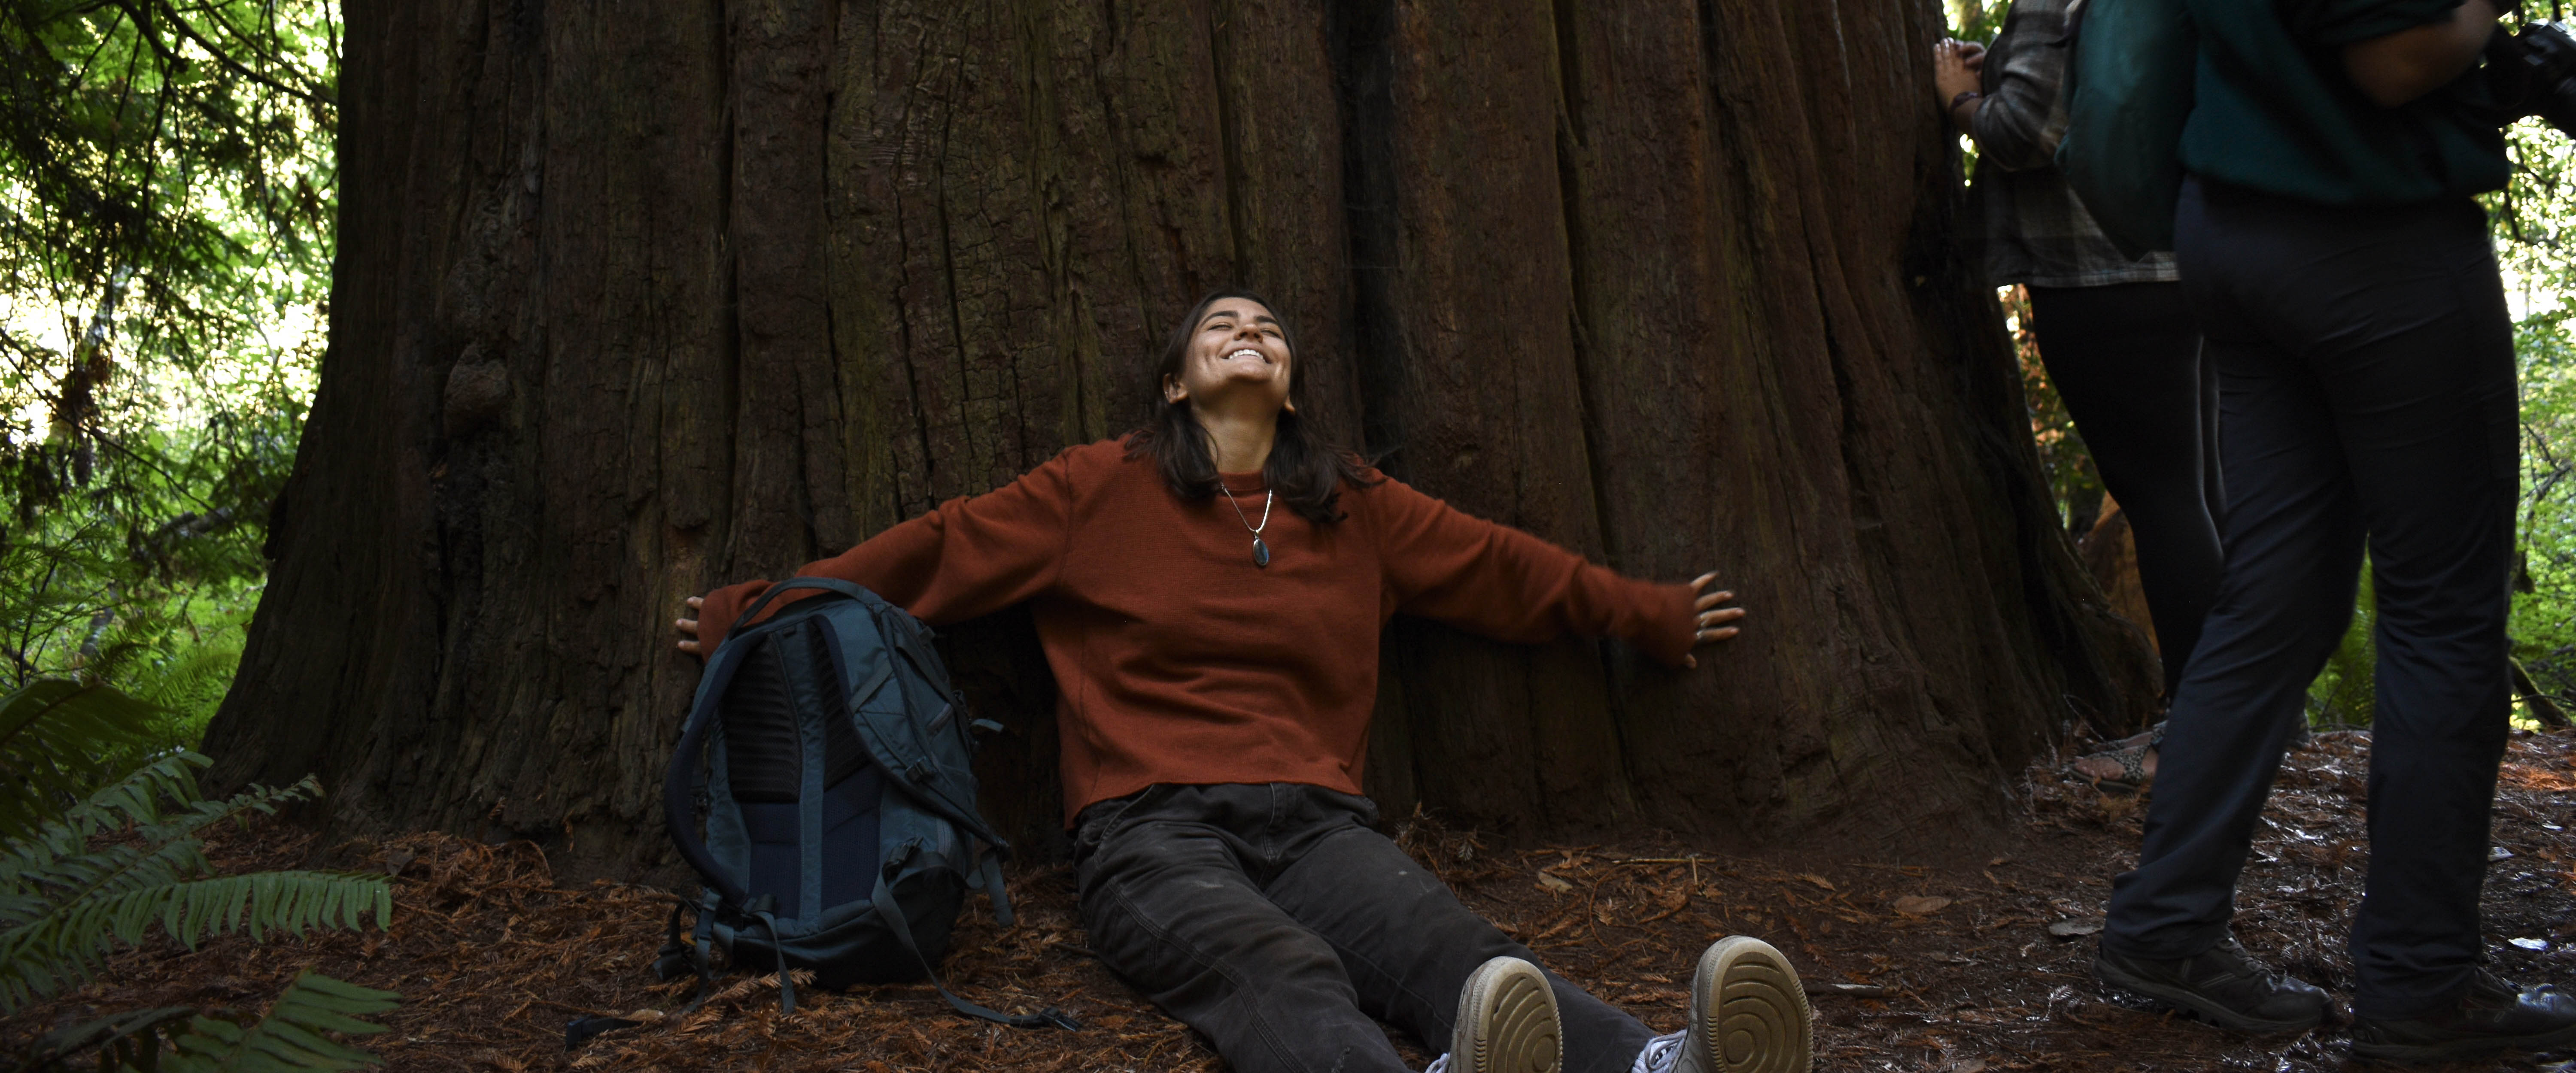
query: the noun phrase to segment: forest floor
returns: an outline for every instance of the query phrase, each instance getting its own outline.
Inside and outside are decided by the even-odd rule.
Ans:
[[[21,1053],[37,1032],[124,1009],[177,1005],[258,1007],[304,968],[402,993],[403,1007],[379,1019],[392,1030],[363,1040],[395,1071],[576,1069],[1161,1071],[1222,1068],[1205,1044],[1137,998],[1084,949],[1068,868],[1035,868],[1013,876],[1020,923],[999,931],[971,901],[946,968],[953,988],[1006,1011],[1058,1006],[1082,1020],[1080,1032],[1004,1029],[954,1016],[926,985],[799,992],[799,1012],[780,1016],[774,978],[735,976],[710,1004],[679,1017],[692,985],[656,983],[648,972],[672,899],[655,889],[606,883],[560,886],[531,844],[490,846],[432,833],[371,845],[321,847],[301,828],[273,822],[217,837],[209,852],[227,869],[357,860],[396,877],[393,929],[256,945],[231,937],[190,952],[164,944],[120,954],[100,979],[0,1027],[0,1054]],[[1694,955],[1715,936],[1759,935],[1792,953],[1814,994],[1819,1070],[2319,1071],[2347,1065],[2348,1038],[2334,1027],[2293,1036],[2243,1037],[2107,1002],[2087,972],[2109,879],[2135,852],[2141,809],[2040,771],[2028,781],[2019,829],[1990,852],[1944,867],[1703,854],[1670,840],[1501,851],[1423,821],[1399,828],[1406,846],[1555,969],[1664,1031],[1679,1027]],[[2237,935],[2270,962],[2340,992],[2350,981],[2343,941],[2368,857],[2362,815],[2367,736],[2325,733],[2288,757],[2241,891]],[[2576,981],[2576,734],[2516,735],[2504,769],[2484,911],[2496,970],[2519,983]],[[603,1012],[641,1021],[566,1052],[566,1021]],[[2542,1057],[2456,1068],[2576,1070]],[[1417,1064],[1431,1055],[1398,1041]]]

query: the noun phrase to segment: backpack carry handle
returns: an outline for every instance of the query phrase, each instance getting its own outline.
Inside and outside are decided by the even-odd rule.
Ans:
[[[781,593],[792,590],[822,590],[835,592],[868,602],[884,603],[883,598],[860,585],[834,578],[800,575],[771,586],[742,613],[727,631],[728,639],[748,624]]]

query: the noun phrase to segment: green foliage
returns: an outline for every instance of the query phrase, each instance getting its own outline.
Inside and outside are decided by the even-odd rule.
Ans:
[[[325,1031],[359,1036],[383,1031],[385,1027],[357,1019],[359,1015],[389,1011],[397,1005],[395,993],[369,989],[309,973],[299,976],[277,1000],[265,1019],[241,1024],[201,1014],[185,1006],[131,1012],[82,1024],[52,1034],[37,1043],[32,1068],[68,1068],[64,1059],[88,1050],[101,1050],[110,1068],[157,1068],[178,1073],[289,1073],[304,1070],[350,1070],[377,1063],[373,1056],[324,1036]]]
[[[217,0],[180,6],[169,0],[0,0],[0,176],[0,280],[1,400],[12,410],[40,401],[49,424],[40,440],[10,443],[21,509],[46,507],[104,472],[154,463],[152,448],[129,441],[167,402],[238,403],[258,389],[257,368],[278,344],[262,337],[291,308],[314,309],[329,265],[337,16],[331,4]]]
[[[319,788],[309,779],[291,788],[254,788],[223,802],[198,799],[194,774],[207,761],[190,752],[156,760],[0,848],[0,1016],[91,974],[114,948],[139,942],[154,926],[191,948],[209,933],[246,931],[256,940],[276,931],[300,935],[316,927],[361,928],[370,909],[380,926],[390,920],[390,892],[383,878],[312,872],[274,872],[215,877],[196,834],[211,823],[313,796]],[[130,831],[131,837],[93,845],[101,834]]]
[[[192,746],[237,656],[241,626],[264,575],[265,518],[291,464],[318,362],[333,237],[337,7],[330,0],[0,0],[0,672],[0,689],[55,674],[111,683],[170,709],[161,737]]]
[[[113,951],[145,941],[154,930],[191,948],[210,935],[240,932],[257,941],[279,934],[302,936],[315,929],[387,926],[391,918],[390,888],[384,877],[291,870],[220,876],[205,855],[201,834],[212,825],[319,795],[312,778],[285,788],[255,787],[222,801],[204,799],[196,776],[209,762],[195,753],[155,746],[158,707],[95,683],[43,678],[0,700],[0,768],[14,775],[0,820],[0,1018],[96,974]],[[31,1068],[59,1068],[85,1052],[99,1052],[106,1068],[197,1070],[351,1069],[373,1058],[321,1033],[362,1034],[380,1029],[352,1016],[391,1009],[393,995],[307,974],[290,986],[264,1019],[238,1023],[185,1007],[125,1012],[59,1031],[40,1041]],[[142,756],[119,777],[101,778],[115,757]]]
[[[2373,576],[2366,561],[2360,575],[2354,616],[2337,647],[2309,689],[2308,714],[2310,725],[2322,728],[2366,727],[2371,721],[2375,702],[2376,614]]]
[[[2529,120],[2508,132],[2508,149],[2516,167],[2510,187],[2489,200],[2500,259],[2515,310],[2522,432],[2522,496],[2517,520],[2518,560],[2510,630],[2517,654],[2541,690],[2562,701],[2576,693],[2576,482],[2576,353],[2568,298],[2576,289],[2576,183],[2576,147],[2554,130]]]
[[[2023,381],[2025,403],[2034,445],[2061,521],[2073,536],[2082,538],[2099,519],[2106,494],[2073,418],[2051,382],[2038,350],[2027,289],[2017,284],[1999,291]]]
[[[59,1071],[71,1068],[65,1060],[86,1051],[99,1050],[98,1067],[103,1070],[153,1069],[164,1044],[163,1034],[184,1031],[184,1023],[197,1013],[193,1007],[163,1007],[122,1013],[60,1029],[37,1040],[19,1071]]]
[[[1946,0],[1944,7],[1950,35],[1960,40],[1981,43],[1989,42],[2001,30],[2003,22],[2010,9],[2009,0],[2002,0],[1990,4],[1983,0]]]
[[[382,1012],[397,1006],[395,993],[359,987],[311,973],[299,977],[272,1007],[266,1019],[246,1027],[202,1015],[191,1019],[188,1032],[175,1041],[176,1054],[163,1063],[172,1073],[265,1073],[298,1070],[348,1070],[377,1062],[373,1056],[326,1038],[323,1031],[355,1035],[382,1032],[384,1027],[357,1019],[357,1015]]]
[[[216,875],[198,837],[209,824],[315,795],[313,782],[208,802],[199,796],[193,747],[228,685],[265,572],[266,518],[291,466],[318,366],[333,244],[338,6],[325,0],[0,0],[0,691],[0,944],[0,1016],[96,971],[108,953],[157,929],[181,944],[236,930],[256,937],[389,920],[389,892],[382,878],[304,872]],[[308,975],[289,988],[264,1020],[236,1022],[185,1007],[122,1013],[48,1037],[40,1066],[93,1051],[109,1069],[347,1069],[372,1059],[322,1034],[377,1031],[352,1016],[389,1008],[391,995]]]
[[[0,698],[0,770],[10,777],[0,780],[0,832],[27,830],[130,765],[136,744],[149,741],[163,714],[158,708],[107,687],[63,679],[38,679]]]
[[[1989,46],[2002,29],[2010,8],[2010,0],[2003,0],[1990,4],[1983,0],[1946,0],[1944,7],[1948,36],[1961,41]],[[1974,176],[1977,162],[1977,149],[1973,140],[1963,135],[1956,138],[1962,154],[1963,176]]]

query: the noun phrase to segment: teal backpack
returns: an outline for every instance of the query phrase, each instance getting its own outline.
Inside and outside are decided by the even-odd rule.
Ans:
[[[1012,921],[999,863],[1007,845],[976,810],[977,783],[970,765],[976,730],[1000,727],[969,718],[923,623],[860,586],[829,578],[797,577],[773,587],[737,621],[707,665],[665,782],[664,804],[669,836],[707,887],[701,900],[676,906],[655,971],[667,980],[694,972],[702,981],[699,1002],[709,993],[711,948],[722,948],[731,966],[778,970],[783,1011],[795,1009],[791,969],[808,969],[823,988],[927,978],[958,1012],[1008,1025],[1078,1027],[1058,1010],[1013,1017],[961,999],[947,990],[935,972],[969,888],[984,889],[1001,924]],[[748,625],[775,597],[796,590],[822,590],[756,625]],[[681,936],[681,917],[695,912],[694,943]]]
[[[2072,16],[2075,53],[2066,78],[2068,126],[2056,152],[2056,164],[2105,235],[2131,258],[2174,247],[2174,221],[2184,174],[2179,151],[2184,124],[2192,112],[2198,43],[2183,0],[2082,0]]]

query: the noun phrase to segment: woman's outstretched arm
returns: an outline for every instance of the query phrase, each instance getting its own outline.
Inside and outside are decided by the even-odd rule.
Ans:
[[[1355,495],[1380,546],[1394,608],[1514,643],[1540,643],[1567,634],[1619,637],[1670,666],[1695,667],[1694,646],[1735,637],[1744,609],[1724,606],[1734,593],[1715,588],[1715,574],[1705,574],[1688,584],[1661,584],[1625,577],[1530,534],[1469,515],[1391,479]]]
[[[800,567],[797,575],[831,577],[859,584],[935,626],[976,617],[1034,597],[1053,584],[1069,531],[1074,498],[1070,450],[1006,486],[986,495],[956,498],[927,513],[890,528],[839,555]],[[713,651],[740,614],[770,588],[771,581],[756,580],[725,587],[688,601],[688,610],[678,621],[681,651],[704,655]],[[771,603],[763,618],[778,608],[811,593],[792,592]]]

